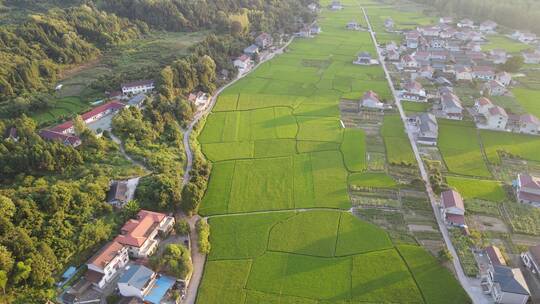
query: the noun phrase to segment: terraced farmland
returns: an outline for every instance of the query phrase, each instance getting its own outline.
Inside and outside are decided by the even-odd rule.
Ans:
[[[351,64],[357,53],[364,50],[376,54],[367,31],[345,31],[345,24],[352,20],[364,22],[359,1],[347,0],[345,10],[333,12],[324,9],[319,20],[323,32],[313,39],[297,39],[284,54],[268,62],[226,90],[219,98],[199,138],[204,153],[213,164],[209,185],[200,209],[201,214],[209,217],[212,249],[207,261],[196,303],[341,303],[468,303],[468,297],[450,273],[433,258],[418,245],[408,251],[411,266],[394,244],[386,231],[347,212],[351,205],[347,183],[361,183],[393,188],[397,185],[389,175],[367,171],[366,143],[367,133],[361,129],[344,129],[340,121],[339,103],[341,98],[358,98],[367,90],[373,90],[390,101],[391,94],[380,66],[363,67]],[[389,161],[415,164],[412,152],[398,116],[390,116],[386,131],[382,131]],[[444,277],[446,283],[436,286],[429,281],[430,276],[435,280]],[[423,259],[422,265],[413,264]],[[427,275],[422,269],[431,270]]]

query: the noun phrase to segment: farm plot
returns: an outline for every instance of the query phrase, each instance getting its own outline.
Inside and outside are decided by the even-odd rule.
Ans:
[[[414,277],[392,243],[387,232],[344,211],[351,207],[348,191],[348,174],[363,172],[366,166],[365,139],[362,131],[343,129],[339,121],[338,102],[345,96],[360,96],[370,88],[385,98],[391,97],[380,66],[366,67],[354,66],[352,62],[360,50],[376,54],[367,32],[345,31],[345,24],[354,18],[361,22],[362,14],[356,1],[347,0],[345,9],[338,12],[323,11],[319,23],[324,31],[314,39],[297,39],[283,55],[263,65],[259,69],[226,90],[208,119],[199,139],[205,154],[213,163],[209,184],[199,212],[210,217],[212,250],[208,258],[197,302],[206,304],[221,303],[292,303],[307,304],[375,302],[398,303],[437,303],[437,299],[424,302],[422,287],[416,286]],[[415,162],[399,116],[393,115],[384,133],[387,146],[396,162]],[[436,294],[443,294],[447,286],[431,284],[425,288]],[[384,149],[380,148],[377,160],[384,169]],[[437,271],[452,276],[439,267]],[[440,274],[430,274],[435,281]],[[309,210],[322,207],[326,210]]]
[[[408,266],[392,244],[386,232],[345,212],[333,211],[309,211],[300,213],[291,212],[211,218],[212,231],[218,235],[212,236],[212,252],[205,267],[204,279],[198,295],[198,303],[240,303],[244,300],[250,301],[269,300],[263,303],[283,303],[279,300],[289,303],[339,303],[371,302],[400,303],[440,303],[436,301],[423,302],[423,288],[435,294],[444,294],[447,285],[416,285],[414,272],[410,272]],[[449,272],[434,263],[432,267],[437,271],[427,275],[418,270],[418,275],[427,279],[452,278]],[[410,246],[410,250],[418,250],[434,261],[421,247]],[[458,285],[450,280],[450,286]],[[417,254],[412,252],[411,259]],[[425,259],[423,254],[418,260]]]
[[[492,180],[485,180],[452,176],[447,176],[446,178],[448,185],[454,188],[462,195],[464,199],[479,199],[483,200],[496,202],[500,202],[508,198],[500,182]]]
[[[481,130],[480,133],[486,155],[490,163],[496,164],[500,164],[499,152],[505,152],[519,157],[525,159],[535,161],[540,161],[540,155],[539,151],[540,147],[540,137],[536,136],[520,134],[497,132],[493,131]]]
[[[471,302],[466,293],[452,275],[438,263],[434,257],[420,247],[407,245],[401,245],[397,247],[400,254],[406,262],[414,277],[424,297],[426,303],[455,304],[467,303]],[[444,289],[439,287],[444,285]]]
[[[349,185],[358,187],[367,188],[394,188],[398,186],[398,185],[394,179],[385,173],[375,172],[366,172],[364,173],[357,173],[349,175],[348,181]]]
[[[513,40],[503,35],[497,34],[495,35],[488,35],[487,38],[488,42],[482,46],[482,50],[489,51],[495,49],[502,49],[510,53],[518,53],[522,51],[530,48],[530,46],[526,44]]]
[[[381,132],[384,139],[388,162],[396,164],[415,164],[415,158],[408,138],[403,128],[403,124],[400,118],[396,113],[392,115],[385,115]]]
[[[491,175],[484,161],[475,127],[470,123],[459,121],[452,121],[439,119],[439,149],[448,168],[451,172],[465,175],[486,177],[490,177]]]
[[[526,112],[536,116],[536,117],[540,117],[540,104],[538,101],[540,98],[540,90],[533,90],[519,87],[511,90],[517,100],[522,106]]]

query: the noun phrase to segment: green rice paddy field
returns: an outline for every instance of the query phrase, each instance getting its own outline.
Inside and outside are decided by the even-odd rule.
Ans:
[[[286,53],[272,60],[226,90],[219,98],[198,139],[206,156],[213,164],[209,185],[200,209],[201,214],[209,217],[212,249],[206,263],[202,282],[197,297],[197,303],[253,304],[257,303],[340,304],[365,303],[469,303],[469,299],[452,275],[420,246],[395,246],[385,231],[354,216],[346,210],[351,207],[347,182],[394,187],[396,183],[387,175],[366,172],[366,136],[362,130],[343,129],[339,119],[339,101],[341,97],[361,96],[366,90],[373,89],[381,96],[390,99],[391,95],[380,66],[366,67],[351,64],[357,52],[365,50],[375,54],[368,32],[345,31],[345,24],[352,20],[364,22],[359,3],[354,0],[341,1],[348,7],[338,12],[323,11],[319,23],[324,31],[317,38],[296,40]],[[399,117],[390,116],[385,122],[383,134],[390,161],[415,163]]]

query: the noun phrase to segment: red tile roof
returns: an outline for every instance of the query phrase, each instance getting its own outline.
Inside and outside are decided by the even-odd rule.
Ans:
[[[540,125],[540,122],[537,117],[534,116],[530,114],[525,114],[519,117],[521,122],[530,123],[538,125]]]
[[[88,264],[93,264],[93,265],[102,269],[115,258],[118,254],[124,247],[123,245],[117,242],[113,241],[108,243],[96,254],[88,261]]]
[[[477,101],[479,105],[483,106],[488,105],[492,105],[492,103],[489,99],[485,97],[482,97],[477,100]]]
[[[371,91],[367,91],[363,96],[363,100],[368,99],[368,98],[371,99],[379,100],[379,96],[374,92],[370,90]]]
[[[101,113],[111,109],[114,110],[118,110],[126,106],[117,100],[112,101],[107,103],[99,106],[81,115],[82,119],[85,121]],[[50,129],[52,131],[61,133],[70,128],[73,127],[73,122],[74,121],[70,120],[56,126]]]
[[[156,227],[166,216],[165,214],[161,213],[144,210],[141,210],[137,215],[137,219],[131,219],[127,221],[121,229],[122,233],[115,238],[115,241],[121,244],[137,247],[142,246],[147,239],[149,235],[153,232]]]
[[[525,187],[529,188],[538,189],[540,190],[540,178],[538,177],[527,174],[519,174],[518,177],[521,187]]]
[[[462,210],[465,210],[463,200],[461,196],[457,191],[453,190],[446,190],[448,191],[444,191],[441,195],[442,198],[442,202],[445,208],[450,208],[454,207],[458,208]]]
[[[446,218],[448,221],[453,223],[457,225],[461,225],[464,226],[465,224],[465,220],[463,215],[451,214],[446,214]]]
[[[490,115],[494,116],[496,115],[507,116],[507,114],[505,110],[501,107],[496,105],[492,107],[489,110]]]
[[[78,136],[68,135],[49,130],[41,130],[39,133],[42,138],[48,140],[58,140],[64,143],[68,143],[73,146],[76,146],[80,144],[80,139]]]
[[[104,274],[94,271],[89,269],[89,270],[86,271],[85,276],[86,280],[92,283],[93,283],[97,284],[102,278]]]
[[[506,261],[505,261],[499,248],[495,246],[487,246],[485,250],[490,260],[493,265],[506,265]]]

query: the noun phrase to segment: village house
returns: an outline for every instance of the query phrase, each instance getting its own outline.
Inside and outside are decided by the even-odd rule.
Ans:
[[[432,78],[434,73],[434,69],[429,65],[424,65],[419,69],[417,74],[421,77],[426,79],[430,79]]]
[[[511,38],[512,38],[526,44],[534,42],[537,38],[535,34],[528,32],[515,31],[511,36]]]
[[[474,26],[474,22],[472,20],[468,19],[461,19],[457,24],[458,27],[463,28],[473,28]]]
[[[64,145],[68,145],[73,147],[77,147],[81,145],[82,143],[81,139],[78,136],[72,135],[56,132],[49,130],[40,130],[39,135],[45,140],[54,141],[58,141],[64,144]]]
[[[238,69],[240,73],[242,73],[247,70],[251,66],[252,62],[251,58],[247,55],[243,54],[235,59],[233,63],[234,66]]]
[[[405,33],[405,36],[406,46],[411,49],[415,49],[418,48],[419,44],[419,40],[421,36],[419,32],[417,31],[412,31]]]
[[[486,93],[491,96],[500,96],[505,95],[507,91],[505,86],[500,82],[497,80],[491,80],[487,82],[486,82],[483,87],[484,93]]]
[[[540,133],[540,122],[537,117],[536,117],[531,114],[525,114],[520,116],[519,123],[520,127],[519,128],[519,132],[529,134],[535,135]]]
[[[482,97],[480,98],[479,98],[475,101],[474,108],[479,114],[484,115],[484,116],[488,114],[489,109],[493,106],[492,102],[487,98],[486,97]]]
[[[524,63],[529,64],[539,64],[540,62],[540,54],[534,52],[530,52],[526,51],[528,52],[523,52],[522,55],[524,59]]]
[[[495,72],[493,68],[488,66],[474,66],[472,70],[472,75],[474,79],[486,81],[493,80],[495,77]]]
[[[384,109],[385,107],[384,103],[381,102],[379,96],[374,92],[370,90],[364,94],[361,100],[361,107],[379,109]]]
[[[360,52],[357,56],[357,58],[354,62],[353,60],[353,64],[360,65],[374,65],[378,64],[378,61],[375,59],[373,59],[370,53],[363,51],[364,52]]]
[[[252,57],[258,55],[259,53],[259,47],[255,44],[253,44],[249,46],[245,48],[244,48],[243,52],[244,54]]]
[[[388,18],[384,20],[384,25],[386,29],[387,30],[392,30],[394,28],[395,24],[392,18]]]
[[[343,7],[340,2],[340,1],[335,0],[331,2],[330,9],[335,11],[343,9]]]
[[[136,81],[128,83],[125,83],[121,85],[122,93],[125,95],[134,95],[142,93],[148,93],[152,92],[155,88],[155,84],[153,80],[143,80],[139,81]]]
[[[437,121],[434,115],[430,113],[421,113],[423,114],[413,116],[409,121],[413,128],[413,132],[418,143],[424,145],[428,145],[433,146],[437,145],[438,133],[438,126]]]
[[[110,185],[109,189],[107,193],[107,202],[113,206],[118,208],[122,208],[128,201],[133,200],[136,188],[139,182],[139,178],[138,177],[125,180],[112,181]]]
[[[540,244],[537,245],[529,247],[528,251],[526,252],[521,253],[521,258],[525,266],[534,274],[538,277],[540,278]]]
[[[520,269],[501,265],[490,265],[488,275],[484,277],[481,283],[485,293],[491,295],[495,303],[508,304],[524,304],[528,301],[530,294],[528,286]]]
[[[404,68],[416,68],[420,65],[418,63],[413,56],[412,56],[408,54],[401,57],[401,67]]]
[[[511,84],[512,80],[512,78],[511,74],[503,71],[504,72],[501,72],[497,73],[495,79],[501,83],[503,85],[507,87]]]
[[[420,34],[427,37],[438,37],[440,32],[439,27],[427,26],[425,27],[418,27],[417,29]]]
[[[399,52],[399,48],[397,44],[393,41],[390,42],[385,45],[385,50],[388,52],[393,50],[394,51]]]
[[[208,94],[205,93],[201,91],[200,91],[196,93],[190,93],[190,95],[188,97],[188,101],[195,105],[195,106],[199,108],[203,108],[207,106],[210,99],[208,95]]]
[[[466,66],[457,66],[455,69],[455,77],[456,81],[472,81],[472,76],[470,67]]]
[[[15,127],[11,127],[6,129],[6,133],[4,137],[5,140],[8,141],[14,142],[18,142],[19,138],[17,128]]]
[[[439,23],[442,24],[449,24],[453,23],[453,18],[451,17],[442,17],[439,19]]]
[[[508,56],[505,50],[499,49],[492,49],[494,50],[490,50],[489,55],[490,55],[489,59],[495,64],[504,64],[507,60]]]
[[[129,261],[128,251],[127,247],[117,242],[113,241],[108,243],[87,262],[87,270],[85,274],[85,279],[98,288],[103,289],[107,283],[109,283],[119,271],[125,267]]]
[[[68,145],[75,147],[79,146],[82,143],[79,137],[74,135],[75,131],[74,125],[72,119],[49,129],[41,130],[39,133],[42,138],[46,140],[56,140]],[[107,115],[116,113],[125,107],[124,104],[117,101],[112,101],[110,102],[99,106],[81,115],[82,121],[88,124],[96,121]]]
[[[159,304],[163,302],[169,292],[174,286],[176,279],[172,277],[161,275],[142,265],[130,265],[122,275],[117,284],[120,294],[125,297],[135,297],[143,301],[144,303]]]
[[[480,43],[478,42],[472,41],[468,41],[463,47],[464,50],[475,52],[480,52],[482,51],[482,47]]]
[[[389,61],[399,61],[400,57],[400,53],[398,51],[394,50],[388,50],[386,54],[386,59]]]
[[[482,22],[479,27],[479,30],[485,32],[494,32],[497,27],[497,23],[493,21],[489,20],[485,20],[487,21]]]
[[[322,31],[322,29],[317,23],[313,23],[310,27],[309,29],[310,35],[317,35],[321,33]]]
[[[160,213],[144,210],[142,210],[137,213],[136,219],[131,219],[127,221],[121,229],[121,234],[116,237],[115,241],[128,247],[129,255],[136,258],[145,258],[154,253],[159,243],[159,237],[168,234],[173,227],[175,221],[173,217]]]
[[[466,226],[464,215],[465,211],[463,200],[460,194],[454,190],[448,190],[441,193],[442,215],[448,225],[464,228],[468,227]]]
[[[447,46],[447,42],[445,39],[439,38],[432,38],[431,40],[430,38],[429,44],[431,48],[439,49],[448,47]]]
[[[447,60],[449,56],[449,52],[445,50],[434,50],[430,52],[430,59],[433,60],[438,60],[443,61],[443,62]]]
[[[357,22],[353,20],[353,21],[348,22],[346,26],[346,29],[349,30],[360,30],[361,28],[361,27]]]
[[[505,110],[501,107],[496,105],[493,105],[488,111],[486,115],[485,114],[486,120],[486,124],[489,129],[501,130],[505,130],[508,120],[508,115]]]
[[[448,41],[448,39],[450,39],[454,37],[456,35],[457,31],[456,29],[452,28],[447,28],[449,29],[445,29],[440,32],[439,37],[443,39],[447,39],[447,47],[449,47],[456,42],[457,42],[456,40],[452,40]]]
[[[530,204],[537,207],[540,207],[540,177],[534,176],[527,174],[521,173],[513,183],[515,188],[516,196],[518,202],[523,203]]]
[[[413,80],[406,83],[403,86],[404,91],[402,92],[401,97],[402,99],[412,101],[426,101],[426,92],[422,85],[418,82]]]
[[[272,46],[273,44],[273,37],[269,34],[265,32],[263,32],[255,38],[255,44],[262,49],[266,49]]]
[[[493,245],[492,245],[485,247],[485,251],[489,259],[491,265],[496,266],[503,266],[507,265],[502,253],[498,247]]]
[[[411,55],[409,55],[417,61],[418,65],[430,65],[431,54],[427,51],[422,51],[418,50]]]
[[[141,108],[145,99],[146,99],[146,95],[141,93],[134,96],[128,100],[127,105],[129,107]]]
[[[451,93],[446,93],[441,96],[441,100],[442,112],[446,118],[456,120],[462,120],[463,116],[462,113],[463,112],[463,108],[459,99],[455,94]]]

